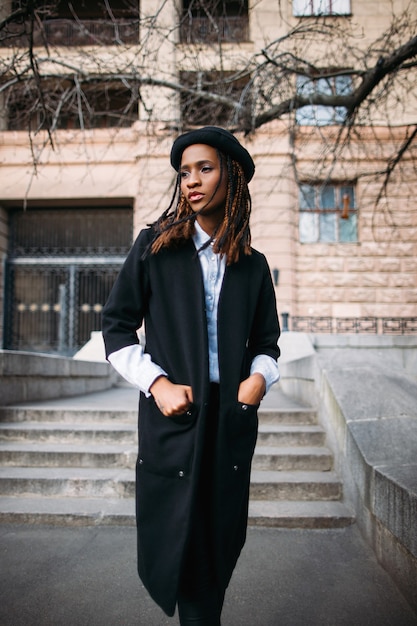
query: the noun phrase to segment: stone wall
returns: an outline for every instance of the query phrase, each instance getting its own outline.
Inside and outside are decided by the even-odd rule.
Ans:
[[[345,498],[354,506],[358,525],[373,548],[380,562],[388,571],[415,610],[417,610],[417,416],[417,339],[412,337],[392,338],[347,337],[331,337],[329,341],[324,336],[298,337],[298,359],[292,343],[293,333],[286,333],[280,341],[284,356],[281,368],[283,390],[297,398],[317,405],[320,419],[328,434],[328,442],[335,454],[337,469],[343,478]]]
[[[39,400],[43,400],[73,396],[108,389],[118,380],[118,376],[109,363],[76,360],[74,359],[40,354],[0,350],[0,383],[1,393],[0,402],[2,406]]]
[[[295,260],[298,290],[293,314],[305,316],[360,317],[411,317],[416,315],[417,305],[417,212],[412,208],[408,180],[396,185],[395,194],[389,198],[391,215],[385,214],[382,207],[376,208],[374,203],[378,191],[376,186],[357,185],[358,227],[358,243],[340,244],[296,244]],[[366,167],[365,163],[358,161],[353,170],[359,175]]]

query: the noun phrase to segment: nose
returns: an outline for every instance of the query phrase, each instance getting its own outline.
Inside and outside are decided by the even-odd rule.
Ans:
[[[194,187],[200,184],[200,178],[198,169],[193,168],[190,172],[186,182],[187,182],[187,186],[190,188]]]

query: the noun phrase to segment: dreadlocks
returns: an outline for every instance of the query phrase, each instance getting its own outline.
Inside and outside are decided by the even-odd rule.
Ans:
[[[241,252],[247,255],[251,254],[251,237],[249,223],[252,203],[247,183],[241,165],[229,156],[225,156],[218,151],[217,152],[221,166],[221,176],[213,196],[215,195],[222,179],[223,175],[227,174],[227,189],[225,205],[225,211],[223,220],[210,239],[203,247],[207,247],[213,241],[213,251],[225,256],[227,265],[237,262]],[[169,207],[152,226],[155,228],[156,236],[151,246],[151,253],[155,254],[164,247],[173,247],[184,242],[192,237],[194,230],[194,223],[199,213],[193,212],[185,196],[180,191],[180,179],[178,175],[173,196]],[[176,201],[175,209],[171,210],[175,202]]]

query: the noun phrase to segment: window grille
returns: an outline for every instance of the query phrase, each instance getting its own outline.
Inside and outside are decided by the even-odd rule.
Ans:
[[[301,243],[330,243],[334,242],[345,243],[357,242],[357,212],[354,186],[346,184],[338,185],[333,184],[327,185],[315,185],[301,184],[299,190],[299,237]]]
[[[27,255],[27,256],[110,255],[126,255],[132,243],[133,222],[132,209],[123,207],[119,208],[88,208],[29,208],[25,210],[13,210],[10,215],[10,225],[9,256],[14,257]]]
[[[55,82],[53,87],[49,84],[41,84],[42,102],[40,98],[40,91],[34,86],[29,84],[22,88],[18,88],[11,91],[6,102],[8,113],[8,130],[15,130],[39,130],[45,127],[53,127],[61,129],[130,127],[138,118],[138,98],[133,89],[98,82],[81,85],[76,88],[69,80]]]
[[[116,45],[137,45],[139,41],[139,3],[134,0],[108,0],[104,2],[97,0],[72,0],[72,3],[61,1],[56,3],[44,2],[36,2],[35,20],[33,32],[33,42],[35,46],[53,45],[57,46]],[[30,28],[23,23],[14,21],[4,27],[0,47],[6,47],[14,45],[27,46]],[[13,2],[12,12],[18,12],[21,8],[21,2]]]
[[[206,43],[225,42],[240,42],[249,40],[249,27],[248,4],[247,0],[235,0],[231,1],[211,0],[206,1],[196,0],[183,1],[183,13],[180,25],[180,42],[190,44],[200,42]]]

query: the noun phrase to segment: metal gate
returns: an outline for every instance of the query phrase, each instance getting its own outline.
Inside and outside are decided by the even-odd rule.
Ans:
[[[34,221],[34,210],[29,217],[20,214],[11,218],[10,254],[6,264],[6,273],[4,347],[8,349],[52,353],[71,356],[89,340],[92,332],[101,329],[101,312],[131,243],[132,221],[132,211],[119,210],[73,209],[53,213],[49,210],[38,211]],[[83,238],[77,237],[78,248],[74,251],[74,242],[81,210],[84,227]],[[48,228],[41,239],[42,223],[48,218]],[[118,220],[118,228],[112,229],[115,214]],[[105,249],[102,244],[104,231],[107,239]],[[114,245],[108,245],[112,236]],[[32,244],[36,239],[37,247]],[[106,225],[103,229],[103,219]]]
[[[20,260],[7,264],[7,280],[8,290],[5,331],[5,348],[9,349],[53,353],[64,355],[72,355],[90,339],[91,332],[101,328],[101,311],[122,264],[111,263],[91,264],[91,258],[86,264],[70,262],[64,263],[60,260],[54,263],[51,258],[46,264],[30,263]]]

